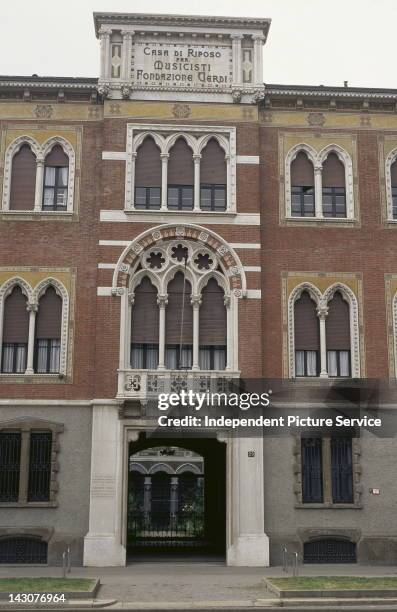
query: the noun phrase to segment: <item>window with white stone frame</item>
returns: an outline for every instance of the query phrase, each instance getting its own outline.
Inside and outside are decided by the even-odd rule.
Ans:
[[[289,345],[289,374],[291,378],[310,377],[339,378],[360,377],[358,306],[356,297],[349,287],[341,283],[334,284],[323,293],[316,287],[310,283],[303,283],[293,290],[289,299],[288,313],[289,323],[288,327]]]
[[[69,297],[67,291],[61,282],[53,278],[47,278],[33,288],[24,279],[14,276],[0,287],[0,375],[50,375],[65,376],[67,364],[67,342],[69,307]]]
[[[21,213],[72,213],[74,201],[75,166],[75,152],[72,146],[65,138],[57,136],[51,137],[42,144],[29,135],[17,137],[11,142],[5,153],[2,204],[2,212]]]
[[[397,148],[394,148],[388,155],[386,159],[385,166],[386,199],[387,209],[387,220],[390,221],[397,222]]]
[[[310,145],[303,143],[296,145],[287,153],[285,161],[285,215],[287,219],[326,220],[355,220],[355,214],[353,182],[353,167],[350,155],[338,145],[334,144],[328,145],[318,152]]]
[[[127,135],[127,151],[125,205],[126,212],[135,210],[185,212],[228,213],[236,211],[236,143],[235,128],[162,125],[141,125],[129,124]]]

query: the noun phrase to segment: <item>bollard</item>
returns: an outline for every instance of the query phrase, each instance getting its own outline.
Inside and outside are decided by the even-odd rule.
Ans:
[[[66,578],[66,552],[63,552],[62,555],[62,577],[65,578]]]
[[[67,573],[71,573],[71,551],[69,547],[68,546],[67,553]]]
[[[288,561],[287,557],[288,553],[287,547],[288,546],[284,545],[282,547],[283,566],[283,572],[288,573]]]

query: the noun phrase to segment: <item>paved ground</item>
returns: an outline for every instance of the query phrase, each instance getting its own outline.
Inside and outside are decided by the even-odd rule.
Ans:
[[[255,600],[270,598],[262,583],[263,576],[283,576],[282,567],[264,568],[240,568],[226,567],[224,563],[216,562],[201,562],[181,561],[133,563],[125,567],[99,568],[72,568],[71,576],[99,577],[102,585],[98,595],[99,599],[115,599],[126,602],[171,602],[234,602],[240,605],[252,605]],[[308,565],[299,568],[300,575],[397,575],[397,567],[379,567],[361,566],[353,565]],[[11,576],[61,576],[61,568],[35,567],[4,567],[0,568],[0,577]]]

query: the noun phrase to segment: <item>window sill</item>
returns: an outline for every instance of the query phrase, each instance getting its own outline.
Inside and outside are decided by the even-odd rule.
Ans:
[[[41,211],[28,210],[24,211],[8,210],[0,210],[0,220],[50,220],[71,220],[76,218],[77,216],[75,211]]]
[[[324,224],[334,224],[338,225],[343,224],[353,225],[358,223],[358,219],[354,218],[349,218],[327,217],[297,217],[287,216],[283,218],[283,222],[290,223],[303,223],[307,222],[311,224],[315,223]]]
[[[182,215],[183,214],[201,215],[222,216],[234,216],[238,213],[235,211],[227,210],[223,211],[201,210],[188,209],[186,210],[178,210],[164,209],[149,210],[136,208],[132,209],[128,208],[124,208],[124,212],[127,214],[147,214],[150,216],[158,214],[158,215],[167,214],[167,215],[172,214]]]
[[[58,502],[54,501],[48,501],[46,502],[0,502],[0,508],[54,508],[58,507]]]
[[[351,503],[345,503],[337,504],[330,502],[326,503],[298,503],[294,505],[294,508],[299,509],[354,509],[352,510],[358,509],[362,509],[363,505],[355,502]]]
[[[0,383],[22,383],[26,384],[47,383],[53,383],[64,384],[68,381],[67,376],[63,375],[55,374],[36,374],[0,373]]]

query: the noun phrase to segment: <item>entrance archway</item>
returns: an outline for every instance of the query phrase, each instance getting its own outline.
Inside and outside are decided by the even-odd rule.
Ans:
[[[187,556],[206,555],[225,556],[226,534],[226,446],[215,439],[154,439],[143,436],[138,441],[130,442],[128,456],[127,538],[127,558],[132,559],[144,556],[179,555]]]

